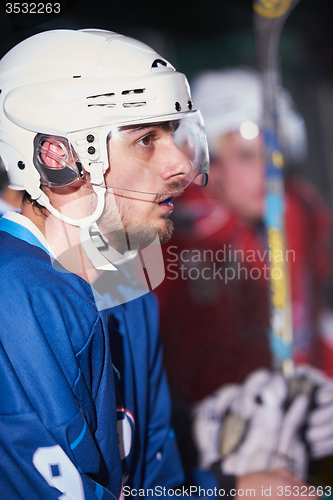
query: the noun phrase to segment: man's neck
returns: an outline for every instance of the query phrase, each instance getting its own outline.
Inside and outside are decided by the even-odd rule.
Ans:
[[[47,216],[43,213],[42,213],[40,209],[34,206],[30,203],[25,202],[22,208],[21,214],[31,220],[38,229],[39,229],[46,239],[45,224]],[[44,212],[48,214],[47,210]]]
[[[80,242],[80,228],[71,226],[62,222],[58,219],[50,214],[45,208],[41,209],[29,203],[24,203],[22,210],[22,214],[33,222],[33,223],[42,233],[53,250],[59,261],[67,270],[79,276],[91,284],[95,281],[100,273],[93,267],[85,253]]]

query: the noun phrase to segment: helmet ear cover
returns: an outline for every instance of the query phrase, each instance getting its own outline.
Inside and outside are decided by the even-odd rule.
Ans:
[[[83,172],[82,165],[79,161],[77,156],[73,148],[71,148],[67,139],[63,137],[38,133],[34,139],[34,152],[33,161],[34,165],[40,174],[42,184],[45,184],[52,188],[59,188],[69,186],[83,177]],[[63,156],[49,149],[43,149],[43,145],[48,142],[61,148],[63,152]],[[47,165],[42,158],[42,153],[56,162],[56,166]]]

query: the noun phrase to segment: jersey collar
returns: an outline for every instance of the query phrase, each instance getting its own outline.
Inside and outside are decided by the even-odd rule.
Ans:
[[[11,211],[7,211],[0,220],[0,230],[12,235],[30,244],[40,248],[53,258],[56,258],[55,254],[51,247],[42,233],[31,220],[21,214]]]

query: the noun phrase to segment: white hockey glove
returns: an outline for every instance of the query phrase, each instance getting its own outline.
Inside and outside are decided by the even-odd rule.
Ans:
[[[193,435],[199,454],[199,468],[206,470],[210,469],[213,464],[221,459],[220,446],[219,447],[222,426],[231,402],[237,397],[242,387],[236,384],[227,384],[205,398],[195,406],[193,413]]]
[[[300,377],[304,377],[313,384],[314,388],[313,394],[312,403],[307,420],[307,424],[305,432],[305,439],[308,444],[311,458],[318,459],[328,456],[333,455],[333,380],[329,379],[319,370],[307,365],[304,365],[296,368],[296,376]]]
[[[210,456],[207,450],[208,443],[203,434],[199,435],[204,425],[202,413],[200,427],[196,422],[197,416],[200,412],[200,405],[208,406],[208,399],[212,405],[211,397],[206,398],[197,408],[195,413],[194,438],[198,447],[201,466],[208,469],[219,456],[221,463],[222,474],[242,475],[248,473],[284,467],[289,469],[300,478],[305,478],[308,460],[306,446],[300,437],[300,431],[305,421],[311,398],[311,387],[302,381],[301,386],[299,380],[292,382],[288,381],[279,373],[273,373],[268,370],[258,370],[249,376],[243,385],[239,386],[228,406],[222,405],[224,413],[220,415],[219,431],[215,423],[215,433],[219,448],[215,444],[214,451]],[[206,426],[212,425],[208,418]],[[223,395],[223,388],[218,394]],[[203,446],[206,450],[202,454]]]

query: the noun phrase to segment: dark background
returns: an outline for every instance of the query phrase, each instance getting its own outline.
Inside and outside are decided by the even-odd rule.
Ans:
[[[49,29],[66,28],[75,29],[93,27],[111,30],[140,39],[152,46],[190,79],[197,73],[205,69],[241,65],[256,66],[251,0],[229,0],[193,2],[170,0],[166,2],[135,2],[108,0],[60,0],[62,15],[40,14],[6,14],[6,0],[0,10],[0,56],[4,55],[12,46],[32,34]],[[332,9],[330,0],[301,0],[288,19],[282,33],[280,47],[280,58],[283,85],[291,91],[298,108],[304,116],[308,131],[309,154],[307,159],[298,168],[300,173],[317,185],[333,212],[333,37],[331,14]]]

